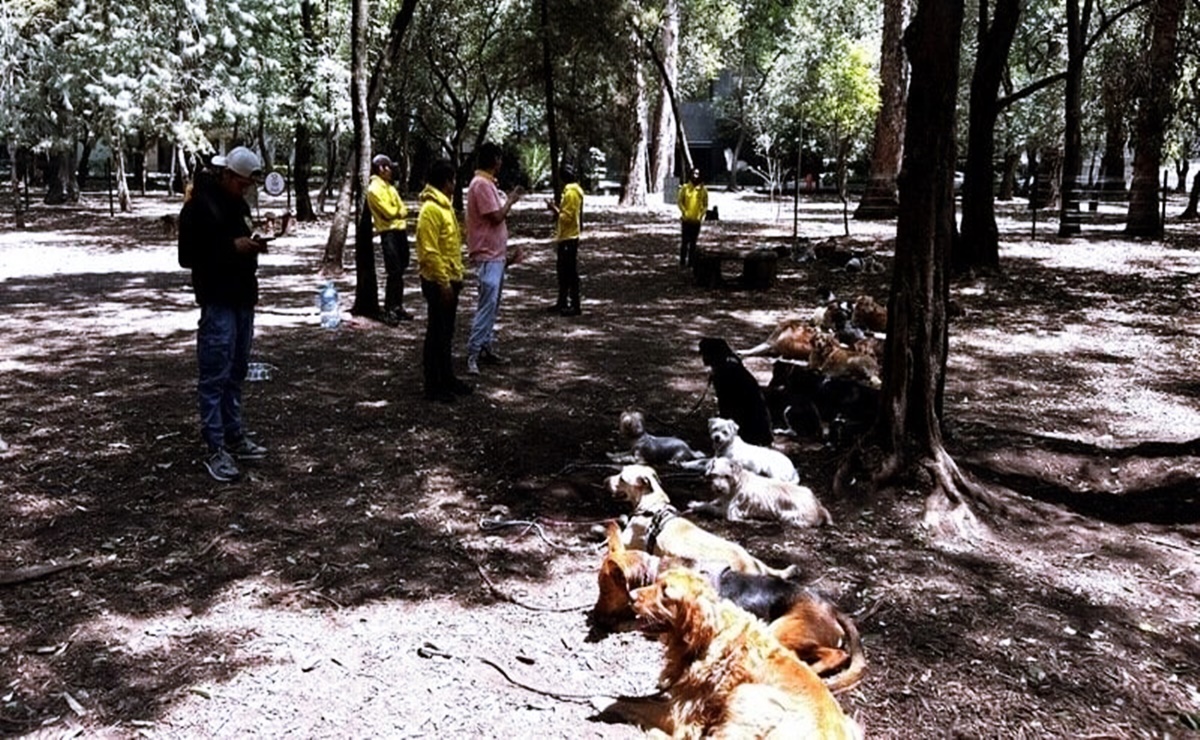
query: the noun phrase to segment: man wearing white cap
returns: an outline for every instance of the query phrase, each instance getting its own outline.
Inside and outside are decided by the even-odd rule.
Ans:
[[[253,335],[254,309],[258,299],[257,270],[258,254],[266,252],[267,240],[253,236],[253,222],[246,196],[255,190],[262,163],[256,153],[239,145],[224,156],[212,157],[215,176],[199,175],[179,217],[180,265],[191,268],[193,290],[201,311],[197,335],[199,409],[202,435],[210,450],[204,466],[214,479],[225,483],[241,477],[236,460],[261,459],[268,450],[248,438],[242,424],[241,409],[242,386],[246,376]]]

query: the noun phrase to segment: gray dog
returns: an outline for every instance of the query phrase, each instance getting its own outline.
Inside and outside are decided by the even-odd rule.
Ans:
[[[622,439],[630,445],[630,454],[609,455],[614,461],[640,463],[651,465],[676,464],[704,459],[706,455],[695,451],[681,438],[651,435],[645,431],[642,413],[635,411],[626,411],[620,416],[619,429]]]

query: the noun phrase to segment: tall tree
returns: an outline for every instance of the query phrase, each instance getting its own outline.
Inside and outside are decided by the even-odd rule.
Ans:
[[[854,214],[856,219],[888,219],[896,217],[898,210],[897,184],[896,180],[901,161],[904,130],[904,113],[908,74],[908,68],[904,53],[902,39],[903,31],[908,19],[908,0],[884,0],[880,66],[880,106],[876,116],[868,178],[864,194]]]
[[[680,14],[679,0],[665,0],[660,29],[657,35],[658,46],[657,53],[660,64],[661,83],[656,107],[657,111],[653,133],[654,151],[651,159],[650,192],[662,192],[665,178],[674,172],[677,122],[679,40]],[[686,142],[683,143],[690,168],[690,153],[686,149]]]
[[[1135,125],[1135,147],[1130,200],[1125,231],[1132,236],[1161,236],[1164,228],[1158,206],[1158,177],[1165,134],[1172,114],[1172,92],[1178,76],[1175,60],[1175,51],[1179,25],[1183,10],[1183,0],[1155,0],[1151,6],[1151,17],[1149,27],[1150,39],[1143,68],[1145,77]]]
[[[965,495],[971,487],[943,446],[941,426],[948,345],[947,302],[950,273],[949,260],[954,227],[952,182],[956,147],[954,136],[959,47],[963,15],[963,0],[921,0],[904,38],[912,68],[906,120],[903,163],[899,177],[900,206],[883,373],[882,403],[875,433],[884,455],[871,477],[877,491],[916,489],[925,495],[925,525],[941,533],[970,536],[977,521]],[[838,473],[839,486],[844,480],[849,460]]]
[[[995,135],[1000,106],[997,95],[1007,69],[1009,53],[1016,30],[1021,9],[1019,0],[996,0],[994,14],[990,19],[988,0],[978,0],[977,52],[970,90],[967,159],[962,190],[962,214],[961,237],[954,256],[957,264],[994,269],[999,266],[999,239],[994,207],[993,168],[996,146]]]

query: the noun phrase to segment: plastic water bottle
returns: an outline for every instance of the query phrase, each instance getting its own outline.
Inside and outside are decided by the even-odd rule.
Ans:
[[[320,310],[320,325],[326,329],[336,329],[341,323],[338,302],[338,292],[332,280],[328,280],[320,290],[318,296],[318,302]]]

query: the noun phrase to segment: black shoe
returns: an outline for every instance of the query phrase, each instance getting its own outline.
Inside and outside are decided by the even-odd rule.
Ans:
[[[402,309],[395,312],[397,317],[399,321],[413,321],[415,318],[413,314],[406,311]]]
[[[456,379],[450,386],[450,391],[452,394],[461,396],[470,395],[474,392],[474,387],[460,380]]]
[[[478,358],[478,362],[486,364],[497,365],[505,365],[509,363],[508,359],[504,358],[497,354],[489,347],[485,346],[480,352]]]
[[[384,312],[379,318],[381,322],[390,327],[395,327],[399,325],[401,319],[397,313],[389,310]]]
[[[449,404],[454,403],[457,397],[451,392],[447,390],[441,390],[443,391],[426,392],[424,396],[426,400],[440,403]]]
[[[573,307],[565,309],[561,312],[561,315],[566,316],[576,316],[581,315],[581,309],[578,307]]]
[[[561,314],[566,307],[563,305],[557,303],[549,306],[545,309],[547,313]]]

